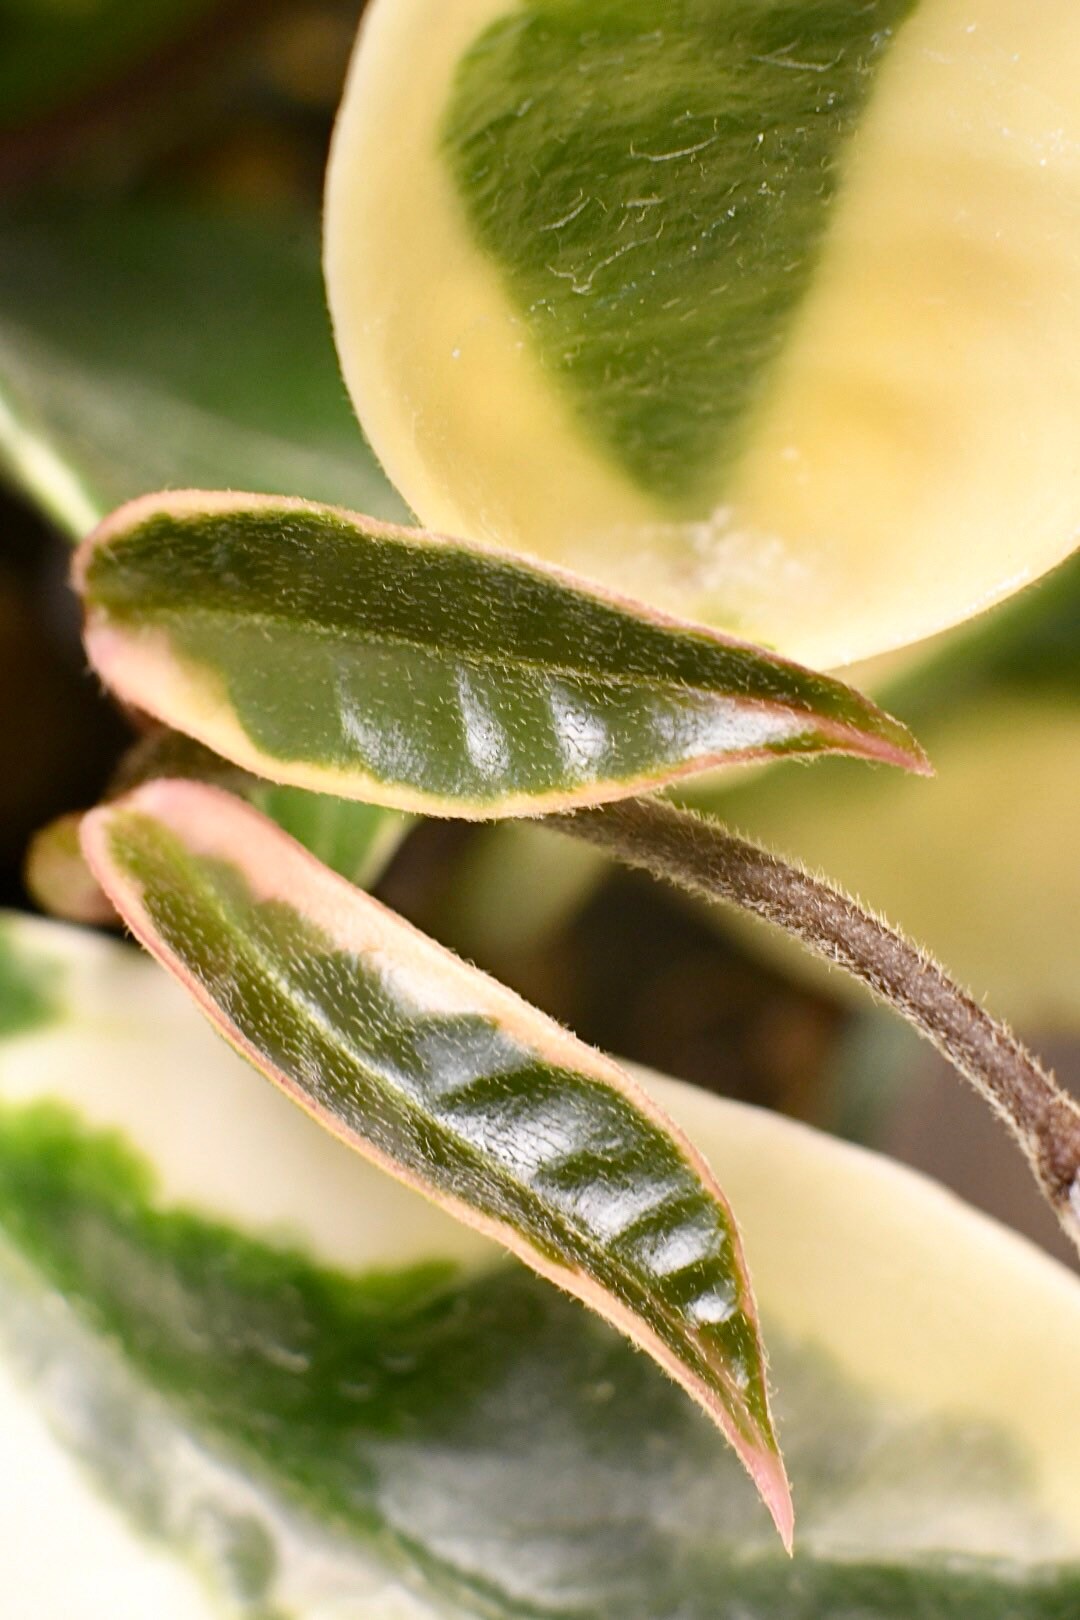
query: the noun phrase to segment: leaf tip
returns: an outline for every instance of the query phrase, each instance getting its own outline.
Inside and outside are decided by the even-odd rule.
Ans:
[[[793,1554],[794,1544],[795,1510],[789,1479],[779,1450],[761,1450],[748,1463],[754,1483],[773,1521],[785,1551],[790,1558]]]
[[[929,779],[936,776],[936,770],[934,765],[926,751],[911,732],[905,727],[905,733],[908,740],[906,767],[911,774]]]
[[[916,776],[931,777],[935,774],[934,768],[924,748],[907,725],[876,705],[870,699],[864,699],[869,722],[861,729],[859,753],[867,760],[893,766]]]

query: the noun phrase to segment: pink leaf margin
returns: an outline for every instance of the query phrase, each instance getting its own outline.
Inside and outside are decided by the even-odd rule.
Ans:
[[[741,652],[799,680],[814,674],[789,660],[708,627],[679,619],[551,564],[541,564],[475,541],[467,542],[388,524],[337,508],[292,497],[187,490],[142,496],[113,512],[83,542],[73,557],[72,582],[85,602],[85,646],[91,663],[104,684],[126,703],[191,736],[238,765],[271,781],[386,805],[413,813],[481,820],[561,812],[631,797],[722,766],[765,762],[778,756],[769,740],[739,749],[713,751],[622,779],[603,778],[547,793],[510,794],[496,802],[475,805],[464,799],[444,799],[401,784],[387,784],[356,769],[289,761],[265,754],[242,730],[224,697],[211,699],[172,651],[165,632],[115,623],[94,596],[88,577],[96,554],[119,545],[146,523],[164,518],[180,524],[189,519],[280,513],[283,519],[301,514],[350,526],[362,535],[399,540],[415,548],[451,547],[521,569],[553,585],[573,590],[658,628]],[[866,723],[818,714],[812,707],[757,697],[739,699],[743,707],[791,721],[791,732],[782,740],[793,743],[800,725],[828,740],[822,745],[790,748],[784,758],[838,753],[928,776],[934,774],[925,753],[906,727],[861,694],[849,689]]]
[[[464,1010],[494,1019],[516,1040],[555,1065],[572,1068],[613,1087],[669,1138],[731,1223],[741,1305],[754,1327],[758,1353],[765,1364],[758,1314],[737,1225],[723,1192],[705,1159],[636,1081],[612,1060],[585,1045],[505,987],[468,965],[377,902],[331,872],[259,812],[220,789],[187,780],[158,779],[89,814],[83,819],[81,837],[85,857],[97,880],[135,937],[184,987],[219,1034],[293,1102],[339,1140],[479,1233],[495,1241],[547,1280],[571,1294],[647,1353],[707,1414],[726,1437],[755,1484],[789,1554],[794,1542],[794,1509],[788,1477],[771,1431],[752,1443],[732,1417],[716,1390],[688,1369],[647,1323],[578,1268],[560,1265],[538,1251],[509,1224],[483,1214],[457,1198],[436,1192],[411,1170],[371,1145],[308,1096],[300,1082],[271,1063],[236,1027],[191,970],[157,933],[138,883],[124,870],[112,846],[117,823],[130,814],[153,819],[179,839],[191,855],[229,862],[241,872],[259,900],[284,900],[327,934],[339,948],[372,957],[381,966],[425,987],[435,1006]]]

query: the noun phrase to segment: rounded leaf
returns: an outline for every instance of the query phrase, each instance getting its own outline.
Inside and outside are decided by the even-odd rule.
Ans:
[[[538,0],[376,0],[367,13],[337,129],[327,192],[326,269],[340,356],[364,428],[400,490],[429,528],[539,555],[822,668],[922,638],[983,608],[1054,565],[1074,544],[1080,499],[1080,321],[1080,173],[1073,157],[1080,137],[1080,14],[1072,0],[1042,0],[1037,9],[999,0],[760,0]]]

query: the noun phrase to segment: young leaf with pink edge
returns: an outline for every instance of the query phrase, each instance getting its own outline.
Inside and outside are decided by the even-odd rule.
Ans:
[[[790,1494],[769,1410],[765,1360],[753,1296],[734,1217],[707,1164],[629,1074],[335,876],[258,813],[222,791],[191,782],[157,781],[85,818],[83,848],[101,885],[137,937],[186,986],[216,1028],[271,1081],[335,1135],[581,1300],[652,1356],[714,1419],[752,1476],[787,1547],[794,1527]]]
[[[122,508],[95,531],[77,554],[75,575],[86,602],[88,655],[99,673],[118,695],[257,774],[292,785],[421,812],[469,817],[537,814],[621,797],[720,763],[839,751],[923,771],[925,759],[908,730],[847,686],[710,630],[677,621],[567,575],[484,547],[393,527],[336,509],[287,498],[191,493],[153,495]]]

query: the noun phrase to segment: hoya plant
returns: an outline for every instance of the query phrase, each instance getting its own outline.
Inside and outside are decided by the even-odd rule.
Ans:
[[[766,924],[870,990],[930,1041],[1002,1117],[1067,1239],[1080,1250],[1080,1107],[1018,1038],[921,948],[830,882],[729,825],[738,767],[755,766],[749,791],[796,810],[826,755],[917,792],[934,765],[909,725],[862,694],[844,667],[945,632],[1063,562],[1075,536],[1080,207],[1074,161],[1080,26],[1065,0],[1029,12],[1002,0],[667,0],[374,0],[366,8],[334,134],[324,215],[325,283],[342,376],[385,479],[328,385],[296,386],[320,333],[318,292],[287,259],[262,280],[246,374],[199,372],[190,328],[208,319],[223,345],[248,301],[199,304],[200,262],[219,254],[237,279],[266,253],[246,230],[162,213],[17,226],[0,280],[0,452],[10,476],[71,535],[89,665],[144,729],[100,807],[44,830],[31,856],[36,892],[69,920],[121,921],[155,959],[64,924],[11,918],[0,938],[0,1399],[16,1462],[0,1498],[6,1580],[21,1616],[314,1619],[531,1616],[583,1620],[1065,1620],[1080,1605],[1080,1290],[1067,1270],[906,1171],[778,1117],[700,1094],[604,1055],[374,899],[369,890],[418,817],[532,823],[552,832],[549,880],[584,847]],[[918,676],[943,710],[978,634]],[[138,305],[125,338],[100,319],[125,277]],[[148,350],[164,358],[156,393],[138,379]],[[97,399],[103,341],[116,395]],[[500,903],[519,907],[510,860]],[[77,286],[61,331],[51,312]],[[1075,602],[1062,571],[1045,588]]]

